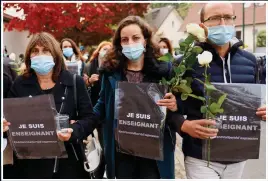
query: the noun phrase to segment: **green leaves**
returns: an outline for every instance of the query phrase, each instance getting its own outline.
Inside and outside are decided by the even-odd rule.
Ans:
[[[180,51],[185,51],[187,46],[188,45],[184,42],[182,42],[178,45],[180,46]]]
[[[206,101],[204,97],[200,96],[197,96],[193,94],[188,94],[188,96],[189,96],[202,101],[205,102]]]
[[[187,82],[187,86],[191,87],[192,81],[193,81],[192,77],[187,77],[185,78]]]
[[[189,34],[189,36],[185,39],[184,43],[187,45],[189,45],[193,43],[195,41],[195,37],[193,35]]]
[[[186,70],[186,66],[184,65],[182,65],[179,67],[180,73],[184,73]]]
[[[196,46],[194,47],[193,48],[193,52],[197,54],[200,54],[203,50],[200,46]]]
[[[209,109],[212,114],[223,113],[224,111],[225,110],[221,108],[221,105],[217,104],[219,103],[213,102],[209,107]]]
[[[221,107],[223,103],[227,96],[227,94],[223,94],[219,99],[217,104]]]
[[[205,114],[207,112],[207,108],[204,104],[204,106],[201,106],[200,111],[201,113]]]
[[[215,86],[208,82],[208,83],[205,84],[205,88],[209,91],[216,91],[217,89],[216,90]]]
[[[177,88],[180,92],[189,94],[193,92],[192,91],[191,87],[188,86],[184,84],[180,84],[179,86],[175,86],[175,88]]]
[[[169,53],[166,54],[158,58],[159,61],[169,62],[173,60],[173,56]]]
[[[160,84],[165,85],[167,85],[167,81],[163,76],[162,79],[160,82]]]
[[[188,96],[188,94],[182,93],[181,96],[181,100],[183,101],[187,100]]]
[[[180,83],[186,85],[187,84],[187,80],[184,79],[180,81]]]

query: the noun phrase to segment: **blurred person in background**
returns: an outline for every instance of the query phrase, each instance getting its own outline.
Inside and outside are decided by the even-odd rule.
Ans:
[[[97,48],[93,53],[85,67],[84,74],[84,81],[85,81],[88,88],[89,95],[90,95],[93,106],[95,106],[99,97],[99,93],[101,89],[101,78],[99,74],[99,68],[102,64],[104,60],[108,50],[112,48],[112,43],[110,42],[104,41],[100,43]],[[101,145],[103,149],[103,134],[102,127],[100,124],[97,129],[98,133],[98,137]]]
[[[79,64],[78,65],[78,75],[82,76],[83,71],[85,64],[85,60],[76,44],[74,41],[68,38],[63,38],[60,44],[60,46],[61,48],[64,56],[64,60],[68,62],[75,63]]]

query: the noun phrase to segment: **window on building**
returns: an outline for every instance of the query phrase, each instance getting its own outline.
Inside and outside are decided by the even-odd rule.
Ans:
[[[174,28],[174,21],[172,21],[172,28]]]
[[[241,40],[241,31],[236,31],[236,38],[240,40]]]

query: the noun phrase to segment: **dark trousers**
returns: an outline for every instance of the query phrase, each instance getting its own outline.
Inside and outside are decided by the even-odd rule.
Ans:
[[[118,152],[116,152],[115,159],[115,170],[116,178],[119,179],[160,179],[160,176],[157,165],[156,160],[153,160],[134,156],[125,154]]]

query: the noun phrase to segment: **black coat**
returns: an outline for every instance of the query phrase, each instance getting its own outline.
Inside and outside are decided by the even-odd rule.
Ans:
[[[57,111],[59,112],[61,104],[64,100],[64,107],[60,114],[68,114],[71,120],[78,120],[78,122],[70,126],[74,129],[71,139],[67,142],[64,143],[68,154],[68,159],[58,159],[59,162],[58,171],[55,175],[53,172],[55,159],[21,160],[16,159],[14,164],[15,168],[14,175],[18,178],[44,179],[55,178],[73,179],[88,178],[88,174],[84,170],[82,166],[82,154],[80,145],[81,141],[87,137],[92,132],[92,128],[94,128],[95,120],[90,99],[87,93],[83,78],[77,75],[77,93],[78,117],[76,116],[76,112],[74,100],[74,92],[73,75],[67,71],[63,70],[61,73],[52,92],[53,93]],[[20,76],[16,79],[9,94],[9,97],[22,97],[35,96],[44,94],[39,85],[36,75],[35,74],[28,78]],[[64,95],[65,87],[67,87],[67,95]],[[72,143],[75,149],[75,151],[72,148],[70,143]],[[79,162],[75,156],[75,152],[77,154]],[[62,97],[66,97],[63,101]]]
[[[16,72],[13,70],[11,68],[9,64],[3,64],[3,79],[4,83],[3,85],[4,91],[3,95],[5,99],[6,98],[11,87],[14,80],[17,76]]]
[[[99,93],[101,89],[101,81],[100,83],[101,77],[99,77],[99,81],[96,81],[92,87],[90,87],[90,95],[93,107],[95,104],[96,106],[97,101],[99,98]],[[93,74],[99,74],[98,68],[99,68],[98,62],[98,58],[95,58],[94,60],[86,65],[85,72],[89,77]]]

